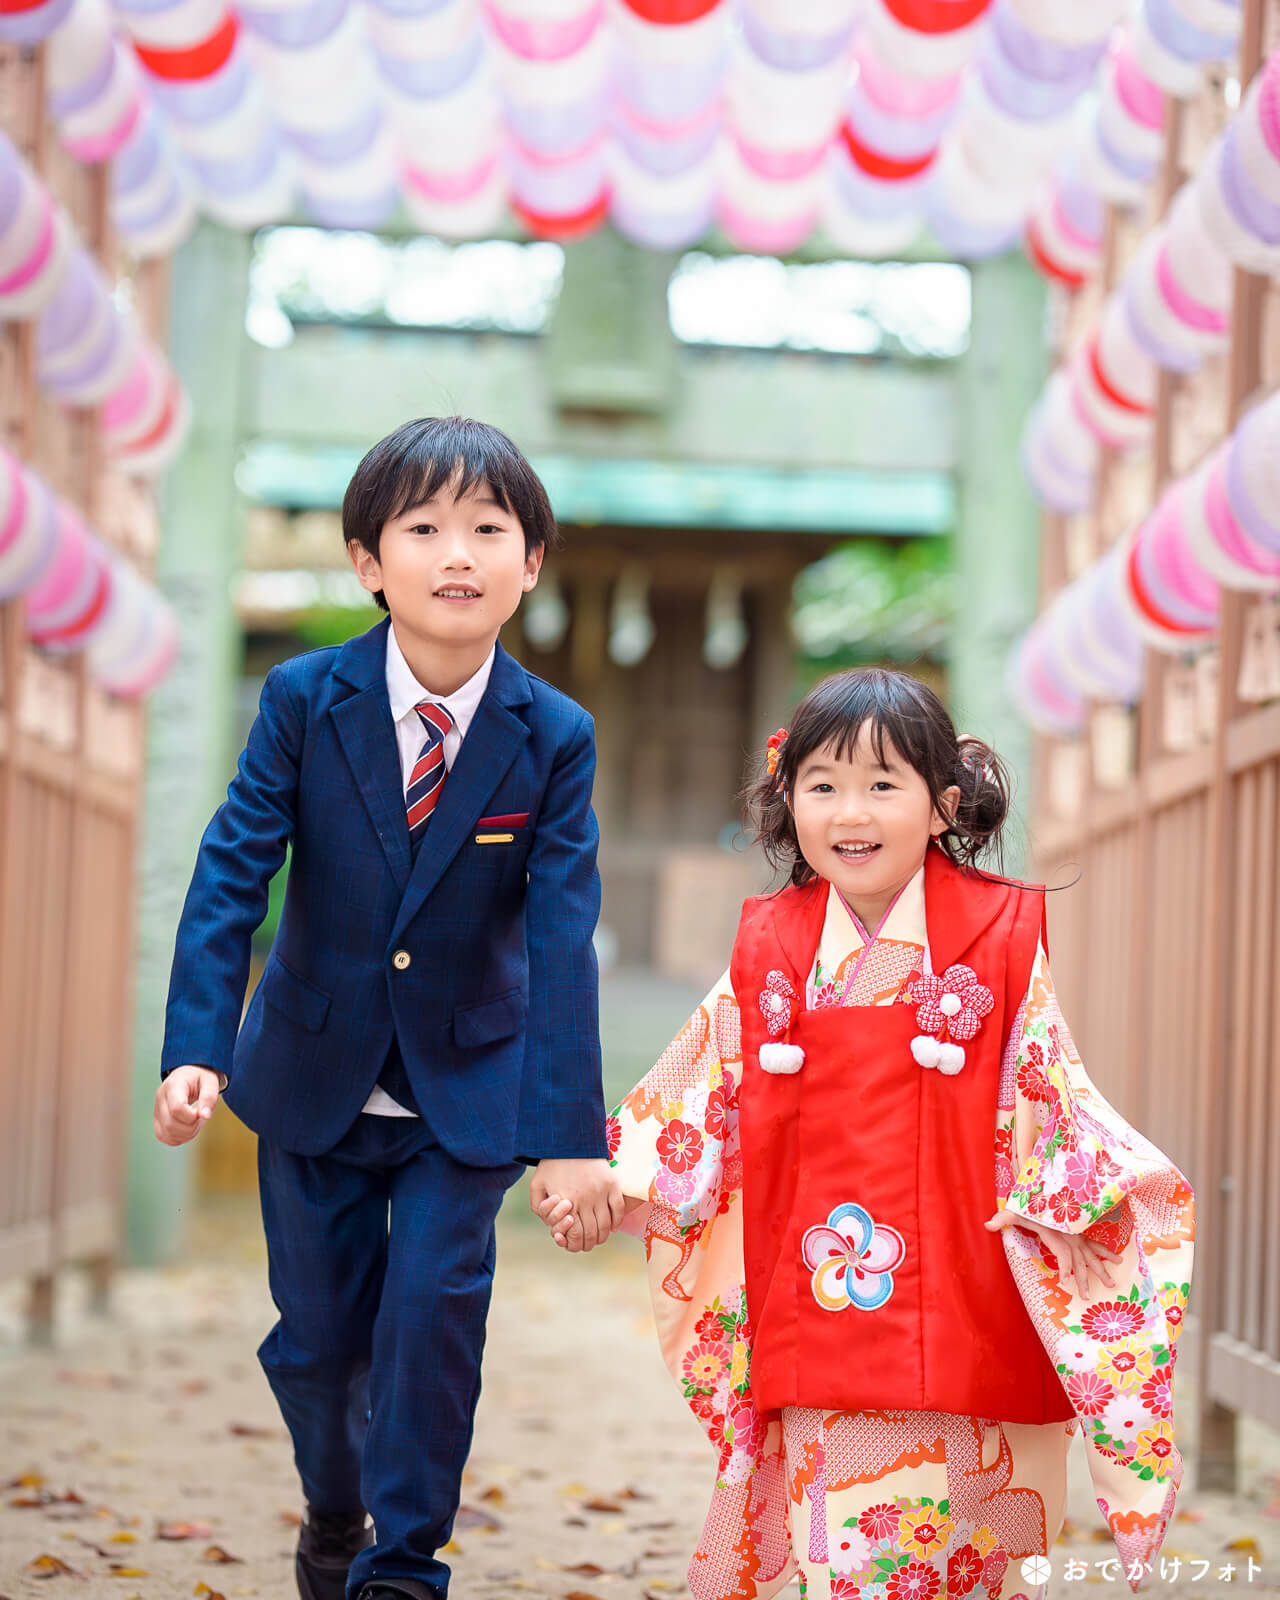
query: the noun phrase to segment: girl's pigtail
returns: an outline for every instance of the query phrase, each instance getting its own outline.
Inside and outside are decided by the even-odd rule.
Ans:
[[[975,866],[978,856],[988,853],[994,856],[997,867],[1001,867],[1001,834],[1011,808],[1012,784],[1008,768],[992,748],[984,742],[969,735],[960,735],[955,782],[961,792],[951,826],[943,836],[944,845],[957,863],[969,867]]]

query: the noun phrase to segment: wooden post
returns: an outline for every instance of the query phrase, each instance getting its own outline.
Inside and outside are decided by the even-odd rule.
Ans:
[[[1200,1406],[1197,1487],[1234,1493],[1238,1482],[1237,1413],[1211,1396],[1212,1339],[1225,1327],[1228,1230],[1239,1204],[1230,1191],[1237,1163],[1228,1147],[1230,1127],[1221,1076],[1206,1072],[1199,1114],[1199,1168],[1204,1177],[1198,1196],[1198,1303],[1197,1390]],[[1234,900],[1232,862],[1232,779],[1227,765],[1230,725],[1240,709],[1237,694],[1245,600],[1239,592],[1223,589],[1219,627],[1218,705],[1204,857],[1206,877],[1205,924],[1208,969],[1199,1058],[1207,1064],[1230,1061],[1232,1030]],[[1226,426],[1233,429],[1260,382],[1260,328],[1264,281],[1237,270],[1234,282]],[[1245,0],[1240,50],[1239,80],[1245,87],[1262,64],[1265,0]]]

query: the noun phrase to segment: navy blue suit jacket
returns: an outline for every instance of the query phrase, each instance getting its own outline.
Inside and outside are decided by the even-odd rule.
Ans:
[[[597,969],[591,940],[600,906],[596,823],[589,804],[595,763],[592,720],[578,705],[522,668],[499,644],[488,684],[415,857],[411,856],[400,763],[385,681],[386,621],[340,647],[309,652],[271,669],[235,779],[204,835],[179,926],[168,1002],[162,1074],[184,1063],[207,1065],[229,1075],[225,1101],[257,1134],[301,1155],[332,1149],[361,1112],[395,1036],[419,1106],[440,1144],[459,1161],[479,1167],[549,1157],[599,1157],[606,1153],[599,1047]],[[291,843],[292,859],[281,922],[263,976],[240,1027],[252,933],[266,914],[268,884]],[[481,828],[482,818],[523,816],[528,821]],[[485,832],[515,834],[511,843],[476,843]]]

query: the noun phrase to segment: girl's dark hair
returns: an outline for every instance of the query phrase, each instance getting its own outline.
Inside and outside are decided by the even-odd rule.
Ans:
[[[789,874],[791,884],[804,885],[817,876],[801,855],[789,800],[799,770],[814,751],[830,746],[838,756],[848,758],[865,726],[878,760],[884,761],[886,742],[923,778],[936,809],[945,816],[941,795],[951,786],[959,787],[960,796],[952,823],[938,841],[956,864],[973,868],[979,856],[989,851],[1000,865],[1000,832],[1010,810],[1011,782],[1007,767],[982,740],[958,736],[951,718],[934,691],[904,672],[877,668],[848,670],[823,680],[804,697],[794,715],[772,776],[765,771],[747,792],[749,820],[771,866]]]
[[[425,502],[453,483],[459,495],[486,486],[499,505],[518,518],[524,531],[526,556],[539,549],[555,550],[563,543],[545,488],[525,456],[507,435],[491,425],[458,416],[442,418],[421,418],[406,422],[371,448],[361,460],[347,487],[341,511],[344,542],[357,541],[377,559],[383,525],[414,505]],[[381,609],[388,609],[381,589],[372,596]]]

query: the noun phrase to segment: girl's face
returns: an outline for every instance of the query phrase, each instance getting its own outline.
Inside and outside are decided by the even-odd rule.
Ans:
[[[893,899],[921,867],[930,839],[944,832],[950,819],[934,807],[924,778],[904,760],[886,735],[882,760],[877,756],[869,725],[862,726],[850,755],[840,757],[830,745],[815,749],[800,766],[790,800],[800,852],[810,867],[838,888],[866,927],[872,931]],[[942,804],[952,810],[960,797],[955,785],[941,795]]]

